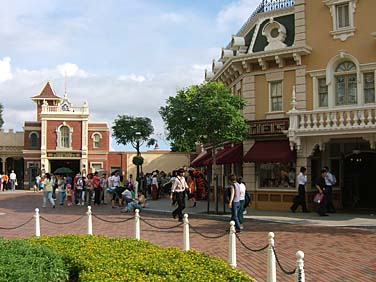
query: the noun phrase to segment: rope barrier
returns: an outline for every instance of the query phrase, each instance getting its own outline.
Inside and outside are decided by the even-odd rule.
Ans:
[[[286,271],[282,266],[279,260],[274,246],[272,246],[273,252],[276,259],[276,261],[278,265],[282,271],[284,273],[288,275],[292,275],[296,272],[296,268],[292,271]]]
[[[39,218],[47,222],[52,224],[63,225],[71,224],[76,222],[83,218],[86,215],[83,215],[78,218],[72,221],[66,222],[54,222],[42,216],[38,216],[41,217]]]
[[[244,247],[248,250],[254,252],[259,252],[264,250],[268,248],[269,244],[268,244],[265,246],[259,249],[253,249],[245,245],[245,244],[240,238],[238,234],[235,234],[238,240],[241,244]]]
[[[100,217],[95,214],[92,214],[92,216],[101,221],[109,223],[122,223],[126,222],[135,218],[134,216],[129,218],[127,218],[123,220],[113,221],[104,219]]]
[[[143,222],[151,227],[158,229],[164,230],[168,230],[176,228],[184,224],[183,223],[183,222],[180,223],[171,227],[159,227],[147,222],[147,221],[142,218],[140,218]]]
[[[190,227],[194,232],[203,237],[209,239],[217,239],[225,236],[229,233],[226,231],[223,233],[219,235],[211,236],[206,235],[200,232],[194,227],[191,224]]]
[[[32,217],[24,223],[21,224],[15,227],[0,227],[1,230],[11,230],[19,228],[27,224],[31,221],[32,221],[34,217]]]

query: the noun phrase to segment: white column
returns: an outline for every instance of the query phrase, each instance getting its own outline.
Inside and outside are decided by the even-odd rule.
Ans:
[[[295,278],[294,282],[305,282],[304,264],[304,252],[300,251],[299,250],[296,254],[297,262],[296,260],[296,265]]]
[[[268,235],[268,239],[269,245],[268,249],[267,268],[267,282],[276,282],[276,262],[273,247],[274,249],[274,236],[275,236],[273,232],[269,232]]]
[[[189,231],[189,227],[188,214],[184,214],[184,216],[183,223],[184,221],[183,230],[183,250],[185,251],[189,251],[190,249]]]
[[[88,220],[88,235],[93,235],[92,224],[92,215],[91,206],[88,206],[88,212],[87,210]]]
[[[236,257],[236,246],[235,223],[234,221],[230,221],[230,227],[229,244],[229,248],[228,263],[231,265],[229,266],[235,267],[237,266]]]
[[[138,240],[140,240],[140,220],[139,209],[136,209],[135,212],[135,238]]]
[[[38,239],[40,236],[40,217],[39,210],[37,207],[35,210],[35,216],[34,214],[35,220],[35,235]]]

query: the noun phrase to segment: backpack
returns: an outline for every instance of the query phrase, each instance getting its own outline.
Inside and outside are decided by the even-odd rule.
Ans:
[[[246,191],[245,196],[244,208],[246,208],[250,206],[252,201],[251,198],[250,193],[249,195],[248,191]]]
[[[225,188],[224,193],[224,201],[225,203],[229,203],[231,195],[231,190],[232,188],[236,189],[235,188],[232,183],[231,185]]]

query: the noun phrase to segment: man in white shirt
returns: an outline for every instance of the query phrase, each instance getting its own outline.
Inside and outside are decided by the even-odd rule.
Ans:
[[[188,187],[187,183],[184,176],[184,171],[183,169],[179,169],[177,173],[178,174],[172,186],[170,197],[172,201],[174,196],[178,205],[178,206],[172,213],[173,218],[177,218],[175,217],[178,216],[178,219],[181,223],[183,220],[183,215],[182,211],[184,210],[185,206],[185,192]]]
[[[331,213],[335,213],[336,212],[332,199],[332,195],[333,185],[336,184],[336,180],[335,176],[331,173],[327,165],[323,168],[327,171],[327,175],[325,178],[325,186],[326,184],[325,190],[326,202],[326,206],[327,212]]]
[[[9,176],[11,185],[11,190],[14,191],[16,186],[17,178],[15,173],[13,169]]]

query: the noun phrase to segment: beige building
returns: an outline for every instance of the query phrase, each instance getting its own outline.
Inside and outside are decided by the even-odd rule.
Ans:
[[[376,73],[376,19],[373,14],[376,9],[376,0],[264,0],[223,50],[219,59],[213,61],[212,70],[205,73],[205,79],[223,82],[233,90],[233,94],[242,96],[248,104],[242,113],[250,126],[249,138],[243,144],[243,160],[236,158],[223,163],[217,170],[221,175],[241,170],[248,189],[253,193],[253,206],[258,209],[277,209],[286,210],[290,207],[293,196],[297,194],[296,173],[302,165],[308,168],[307,200],[309,204],[315,191],[313,183],[323,166],[329,166],[338,180],[334,188],[334,203],[337,208],[354,209],[370,209],[376,207],[376,173],[376,153],[375,149],[376,133],[375,79]],[[200,166],[210,165],[210,160],[196,160]]]

